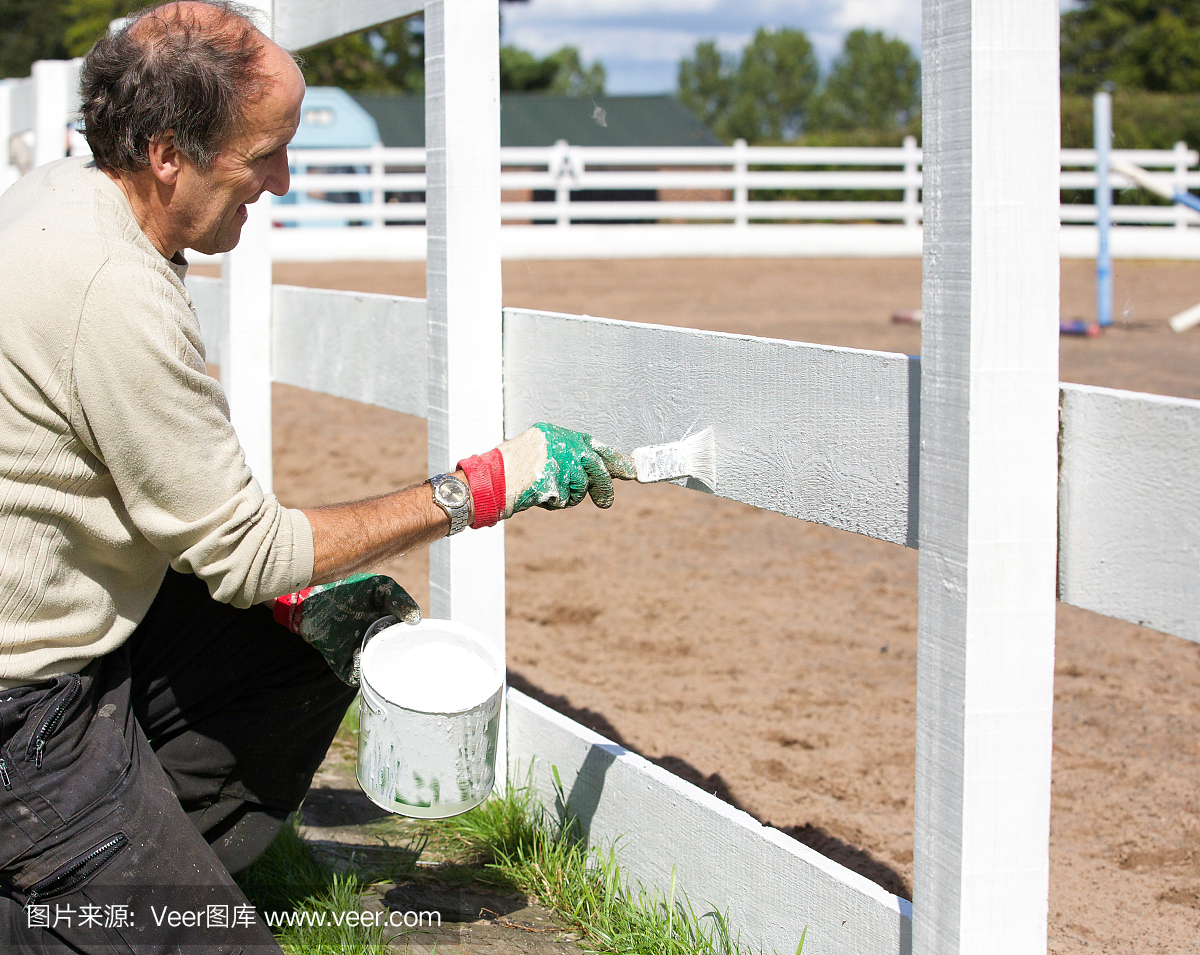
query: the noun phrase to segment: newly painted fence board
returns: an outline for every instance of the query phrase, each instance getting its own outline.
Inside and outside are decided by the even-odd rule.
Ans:
[[[36,135],[33,164],[37,167],[67,156],[68,123],[77,110],[78,98],[77,94],[80,60],[71,60],[41,60],[33,62],[31,73],[33,82],[35,111],[34,128]]]
[[[363,293],[274,286],[273,359],[275,381],[422,417],[427,414],[427,322],[425,300]]]
[[[301,50],[331,39],[360,31],[399,18],[422,12],[424,8],[424,0],[354,0],[350,2],[330,2],[326,0],[274,0],[275,39],[289,50]]]
[[[222,383],[229,400],[232,421],[252,471],[266,492],[271,490],[273,477],[271,401],[271,258],[270,254],[271,208],[264,199],[247,205],[248,214],[238,245],[223,257],[222,273],[226,297],[227,330],[222,349]]]
[[[273,461],[271,387],[272,262],[270,248],[272,225],[270,195],[265,194],[247,206],[247,221],[243,224],[238,244],[222,257],[223,290],[226,297],[226,333],[222,347],[221,381],[229,401],[231,419],[245,453],[247,463],[265,491],[270,492],[273,484]],[[260,22],[268,36],[273,34],[273,0],[247,0],[247,6],[257,10]]]
[[[1056,544],[1059,103],[1058,98],[1058,5],[1040,0],[924,0],[922,49],[925,243],[922,342],[919,577],[913,947],[923,955],[1044,955],[1047,942]]]
[[[220,365],[228,327],[227,300],[221,279],[197,276],[187,276],[186,285],[198,318],[205,347],[206,363]]]
[[[585,430],[621,450],[681,438],[688,432],[712,426],[717,439],[718,495],[897,543],[914,544],[916,537],[915,488],[918,362],[903,355],[582,317],[505,308],[505,431],[510,436],[542,420]]]
[[[577,818],[590,844],[604,851],[615,843],[621,868],[637,882],[666,896],[675,872],[678,900],[685,894],[698,914],[714,910],[728,915],[731,930],[739,932],[747,950],[793,955],[806,925],[804,955],[909,955],[911,906],[862,877],[657,766],[594,733],[515,690],[508,689],[509,775],[523,782],[528,772],[545,806],[556,807],[550,767],[557,768],[567,799],[567,810]]]
[[[1059,596],[1062,601],[1200,642],[1200,401],[1166,397],[1064,383],[1061,394],[1061,465],[1059,491]]]
[[[669,436],[664,432],[693,426],[696,393],[732,434],[750,434],[746,419],[765,421],[763,407],[792,375],[819,392],[828,377],[836,395],[869,395],[883,368],[889,397],[859,399],[874,411],[852,406],[844,418],[863,430],[850,439],[873,468],[901,470],[901,434],[919,426],[906,416],[917,413],[918,360],[902,356],[511,309],[506,318],[508,434],[541,417],[586,428],[625,448]],[[1200,402],[1063,383],[1061,397],[1059,592],[1063,601],[1200,642],[1200,604],[1188,596],[1200,589],[1200,499],[1190,491],[1200,484]],[[274,380],[419,416],[426,415],[426,317],[424,300],[372,294],[274,286]],[[802,518],[820,520],[835,510],[831,496],[843,494],[838,481],[806,483],[780,465],[785,493],[768,494],[734,486],[721,494]],[[642,372],[604,359],[608,374],[584,373],[554,357],[562,349],[602,350],[635,349],[647,366],[657,368],[653,390],[639,380],[639,410],[629,417],[613,412],[622,399],[612,397]],[[209,363],[220,364],[227,320],[221,280],[191,276],[186,282],[201,323]],[[752,388],[697,384],[721,377],[674,370],[695,360],[775,367]],[[908,504],[896,497],[875,517],[848,528],[894,540]],[[811,429],[810,441],[832,444],[835,430],[846,434],[846,423],[814,425],[810,409],[834,401],[800,390],[796,399],[810,408],[808,419],[780,426]],[[755,475],[772,450],[742,445],[734,454],[747,457]],[[647,424],[660,407],[675,425]],[[722,473],[734,474],[740,466],[723,453]],[[546,396],[564,383],[568,390],[557,403]]]
[[[503,435],[503,400],[501,319],[499,38],[497,0],[429,0],[425,5],[425,49],[428,242],[427,270],[429,474],[452,471],[460,459],[492,449]],[[456,620],[476,628],[493,640],[503,657],[505,637],[504,529],[502,524],[440,540],[430,547],[430,616]]]
[[[9,100],[9,136],[29,130],[33,130],[36,122],[36,92],[34,78],[31,76],[23,78],[10,78],[0,81],[6,89]],[[8,159],[6,152],[2,158],[6,163]],[[7,143],[9,137],[5,137],[4,142]]]

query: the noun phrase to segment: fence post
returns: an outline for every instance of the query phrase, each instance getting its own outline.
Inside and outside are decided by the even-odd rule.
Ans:
[[[904,223],[906,227],[917,227],[920,222],[919,189],[920,154],[915,136],[905,136],[903,141],[904,157],[904,169],[906,185],[904,192]]]
[[[381,182],[372,190],[372,204],[378,211],[373,217],[372,221],[375,228],[382,228],[386,222],[383,210],[385,202],[385,192]],[[376,143],[371,148],[372,159],[371,168],[372,176],[381,180],[386,171],[383,159],[383,153],[384,147],[382,143]]]
[[[1093,103],[1094,145],[1096,156],[1095,169],[1097,180],[1095,195],[1097,241],[1096,275],[1097,323],[1103,328],[1112,324],[1112,262],[1110,244],[1111,220],[1111,189],[1109,156],[1112,138],[1111,129],[1111,95],[1105,91],[1095,93]]]
[[[570,225],[570,210],[571,174],[569,145],[566,140],[560,139],[555,142],[551,156],[551,170],[555,183],[556,221],[558,227],[565,228]]]
[[[14,134],[13,125],[13,92],[18,80],[12,79],[0,79],[0,193],[6,189],[20,177],[20,170],[12,164],[10,159],[11,141]]]
[[[1046,955],[1055,593],[1058,425],[1059,144],[1058,5],[1037,0],[979,3],[974,0],[925,0],[923,6],[924,258],[919,484],[919,590],[913,953],[931,955]]]
[[[1174,168],[1172,186],[1176,193],[1188,191],[1187,177],[1189,166],[1188,148],[1186,142],[1178,141],[1174,145]],[[1181,203],[1175,203],[1175,229],[1180,230],[1186,230],[1189,222],[1188,210]]]
[[[426,75],[427,264],[429,473],[451,472],[458,460],[494,447],[503,437],[501,260],[500,256],[500,135],[497,0],[427,0],[425,7]],[[494,639],[503,654],[505,629],[504,542],[502,525],[488,530],[473,530],[435,543],[430,550],[430,616],[462,621]],[[506,749],[500,745],[500,776],[502,782]]]
[[[34,163],[35,167],[63,158],[67,155],[68,133],[68,118],[73,109],[75,98],[70,82],[73,73],[71,61],[42,60],[34,62],[31,73],[35,84],[35,126]]]
[[[272,211],[270,194],[265,194],[247,207],[248,216],[236,248],[223,256],[222,275],[227,302],[228,327],[222,347],[221,381],[229,401],[232,421],[252,472],[265,492],[270,492],[273,484],[271,390],[272,263],[270,250]]]
[[[749,201],[748,178],[748,164],[746,156],[748,147],[747,141],[740,138],[733,143],[734,203],[734,223],[736,227],[746,227],[748,223],[748,205]]]
[[[243,227],[238,245],[223,256],[222,275],[228,321],[226,337],[222,350],[221,381],[229,401],[232,421],[252,472],[266,493],[273,487],[271,399],[272,365],[272,262],[270,249],[272,221],[272,195],[264,193],[258,201],[247,206],[248,218]],[[272,36],[271,0],[249,0],[261,13],[266,33]]]

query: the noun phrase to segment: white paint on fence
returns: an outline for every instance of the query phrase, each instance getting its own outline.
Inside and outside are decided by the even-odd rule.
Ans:
[[[14,137],[29,125],[22,115],[28,108],[24,103],[30,97],[31,79],[0,79],[0,192],[6,189],[20,177],[22,170],[14,161],[13,153]]]
[[[919,256],[921,249],[921,230],[898,225],[756,225],[741,230],[731,225],[574,225],[564,229],[525,225],[505,225],[501,231],[501,250],[503,259],[580,259],[694,257],[904,257]],[[425,255],[425,232],[420,227],[404,228],[278,229],[271,236],[274,261],[421,261]],[[324,233],[319,241],[314,240],[313,232]],[[1200,231],[1196,241],[1200,258]]]
[[[81,59],[64,61],[42,60],[34,62],[32,69],[34,96],[34,125],[35,139],[33,163],[35,167],[63,158],[68,154],[68,124],[76,111],[78,79]]]
[[[1065,602],[1200,642],[1200,430],[1200,401],[1166,397],[1078,385],[1061,386],[1061,469],[1059,489],[1059,598]]]
[[[301,50],[333,38],[347,35],[386,22],[423,12],[425,0],[357,0],[351,3],[326,0],[274,0],[275,39],[290,50]]]
[[[721,496],[901,544],[916,544],[916,440],[919,362],[903,355],[513,309],[504,310],[505,431],[509,437],[540,420],[590,432],[602,441],[624,450],[671,441],[711,425],[717,442],[717,490]]]
[[[273,354],[275,381],[420,417],[427,417],[427,320],[425,300],[361,293],[310,289],[276,285],[274,291]]]
[[[924,955],[1044,955],[1046,950],[1053,670],[1057,434],[1058,186],[1058,6],[1041,0],[982,3],[971,0],[924,0],[923,30],[926,232],[922,338],[920,533],[913,948]]]
[[[791,838],[524,695],[508,689],[509,768],[512,780],[523,783],[528,772],[546,807],[556,806],[550,767],[557,768],[566,795],[568,811],[578,819],[591,844],[603,850],[615,844],[623,871],[644,885],[657,887],[661,898],[675,876],[680,903],[685,893],[698,915],[713,910],[726,915],[748,950],[791,955],[807,925],[804,955],[910,955],[911,905]]]
[[[206,363],[220,366],[228,331],[228,298],[222,279],[189,275],[185,284],[199,321],[204,342]]]
[[[430,0],[425,8],[429,229],[427,267],[429,474],[452,471],[458,459],[489,450],[502,439],[503,424],[500,240],[498,32],[496,28],[496,0]],[[494,639],[503,658],[505,619],[503,527],[499,526],[438,541],[431,548],[431,616],[464,622]]]
[[[248,216],[236,247],[222,256],[222,278],[225,297],[225,335],[221,349],[221,380],[229,401],[231,418],[246,456],[247,463],[264,490],[269,493],[273,485],[271,398],[272,365],[271,354],[272,263],[270,245],[272,227],[270,195],[265,193],[257,201],[247,206]],[[260,24],[268,36],[273,36],[272,0],[247,0],[247,6],[258,12]]]
[[[919,360],[899,355],[507,308],[504,320],[506,431],[510,436],[541,417],[580,427],[626,449],[711,424],[727,439],[719,454],[722,496],[898,543],[913,543],[916,452],[912,437],[919,428]],[[1200,500],[1191,491],[1200,476],[1200,402],[1065,384],[1061,385],[1060,599],[1191,639],[1200,639],[1200,604],[1188,596],[1200,588],[1200,537]],[[424,417],[427,337],[424,300],[359,293],[275,286],[273,375],[277,381]],[[187,284],[200,318],[209,361],[220,365],[226,321],[220,280],[190,277]],[[757,369],[735,385],[695,368],[744,366]],[[856,511],[871,486],[880,489],[865,510]],[[604,349],[621,359],[603,365],[598,356]],[[810,448],[806,456],[788,449]]]
[[[605,259],[740,257],[752,258],[823,257],[887,258],[920,256],[922,249],[921,229],[887,224],[804,225],[755,224],[745,229],[719,224],[574,225],[564,230],[524,225],[505,225],[501,232],[501,257],[508,260]],[[278,262],[335,261],[423,261],[426,254],[424,228],[376,228],[276,229],[271,236],[272,259]],[[1113,258],[1200,260],[1200,228],[1181,232],[1166,228],[1117,227],[1111,229]],[[1097,243],[1095,228],[1088,226],[1063,226],[1060,236],[1060,255],[1066,259],[1094,259]],[[192,253],[188,258],[194,262],[220,261]],[[1173,210],[1161,207],[1162,221],[1168,222]]]
[[[225,254],[222,272],[226,296],[227,331],[222,350],[222,383],[229,399],[232,419],[251,470],[265,491],[270,492],[273,480],[271,414],[271,265],[269,245],[271,207],[264,198],[247,206],[248,216],[237,248]]]

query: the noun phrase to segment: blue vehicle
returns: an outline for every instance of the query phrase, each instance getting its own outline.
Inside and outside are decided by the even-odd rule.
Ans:
[[[289,147],[294,161],[289,170],[294,174],[303,172],[320,173],[366,173],[370,171],[367,166],[310,166],[303,162],[303,151],[309,149],[347,149],[368,148],[382,143],[376,120],[342,89],[335,87],[311,87],[306,90],[302,105],[300,126]],[[274,204],[281,206],[321,203],[326,204],[370,204],[371,191],[317,192],[298,192],[294,189],[282,197],[274,197]],[[280,223],[289,226],[303,224],[307,226],[346,226],[354,219]]]

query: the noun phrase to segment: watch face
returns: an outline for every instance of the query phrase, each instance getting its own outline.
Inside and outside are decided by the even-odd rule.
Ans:
[[[436,495],[439,501],[450,507],[458,507],[465,503],[467,499],[468,490],[459,480],[440,482],[436,489]]]

